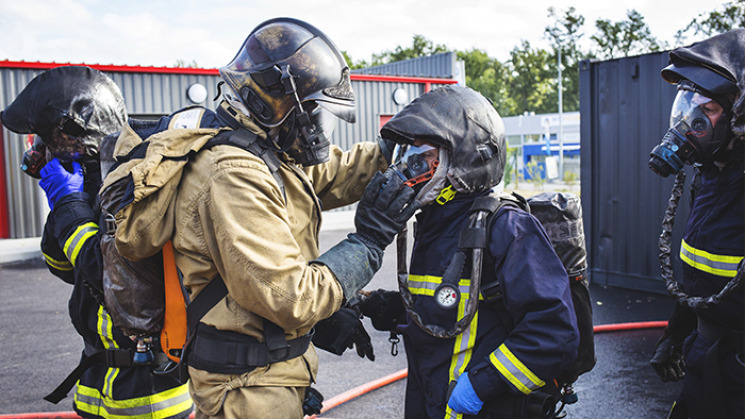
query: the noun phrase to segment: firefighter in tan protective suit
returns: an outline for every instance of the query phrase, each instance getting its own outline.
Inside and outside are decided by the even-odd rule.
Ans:
[[[224,101],[217,110],[220,133],[229,133],[227,142],[201,150],[185,168],[172,209],[175,222],[172,238],[177,264],[192,302],[213,283],[224,282],[227,293],[201,319],[187,357],[191,395],[198,408],[197,417],[256,418],[302,418],[305,391],[314,381],[319,363],[311,341],[314,325],[331,316],[370,281],[382,262],[383,250],[416,209],[413,190],[387,170],[391,154],[384,142],[358,143],[345,153],[327,140],[336,117],[354,123],[354,97],[347,67],[339,50],[322,32],[305,22],[280,17],[263,23],[253,30],[232,62],[221,69]],[[322,255],[318,243],[322,210],[353,204],[361,198],[355,220],[356,232]],[[178,136],[181,130],[168,130],[157,135]]]

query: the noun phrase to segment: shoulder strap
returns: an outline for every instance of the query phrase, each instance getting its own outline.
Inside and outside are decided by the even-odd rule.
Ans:
[[[273,177],[279,186],[286,200],[286,194],[284,184],[279,172],[279,167],[281,166],[281,162],[275,153],[270,149],[264,146],[261,139],[255,134],[241,127],[238,127],[231,131],[223,131],[207,142],[203,148],[210,148],[219,145],[231,145],[248,151],[262,159],[269,169]]]
[[[500,209],[507,206],[530,212],[530,209],[526,199],[520,195],[513,192],[512,194],[500,193],[492,193],[476,199],[470,210],[473,212],[483,211],[487,213],[487,220],[482,230],[479,235],[483,236],[484,248],[489,244],[489,233]],[[495,310],[501,322],[510,329],[513,327],[513,321],[506,308],[502,300],[503,294],[499,280],[495,276],[493,281],[482,282],[480,292],[484,299],[487,306]]]

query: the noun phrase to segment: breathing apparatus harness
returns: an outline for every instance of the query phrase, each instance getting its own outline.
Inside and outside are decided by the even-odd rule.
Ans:
[[[526,209],[528,204],[513,195],[503,194],[496,196],[490,194],[475,200],[471,207],[468,225],[460,234],[457,252],[453,256],[442,278],[442,282],[435,291],[434,297],[439,307],[446,310],[454,309],[458,306],[461,297],[459,287],[460,276],[466,261],[466,251],[471,250],[472,256],[471,280],[464,315],[449,330],[435,324],[427,324],[414,309],[413,296],[408,286],[407,247],[407,229],[405,226],[397,237],[397,279],[404,307],[408,315],[418,327],[431,336],[444,339],[452,338],[460,334],[468,327],[478,308],[480,292],[487,301],[502,297],[501,289],[498,280],[482,288],[481,283],[484,250],[487,246],[488,230],[488,222],[492,215],[497,213],[502,206],[509,205]]]

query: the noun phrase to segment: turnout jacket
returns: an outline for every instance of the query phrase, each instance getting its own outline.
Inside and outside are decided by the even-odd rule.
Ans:
[[[721,171],[715,166],[701,168],[701,182],[696,191],[681,244],[680,254],[683,270],[681,285],[688,294],[696,296],[708,296],[718,293],[736,274],[738,265],[745,254],[745,179],[743,175],[743,166],[741,162],[728,164]],[[697,316],[727,329],[743,330],[743,293],[735,291],[719,304],[697,310]]]
[[[482,285],[499,279],[503,295],[503,305],[501,311],[482,300],[470,325],[462,334],[450,339],[435,338],[422,331],[411,320],[402,328],[409,367],[406,400],[406,418],[427,418],[460,417],[447,408],[448,385],[466,370],[477,395],[485,404],[482,414],[486,414],[491,400],[510,395],[527,395],[554,379],[565,364],[577,357],[578,334],[567,274],[539,222],[526,212],[506,205],[494,215],[482,270]],[[415,239],[409,277],[409,288],[415,297],[415,309],[425,323],[436,324],[448,329],[464,314],[469,291],[471,258],[469,251],[460,282],[461,299],[457,308],[450,310],[439,308],[432,297],[457,247],[460,233],[468,224],[469,210],[475,196],[459,195],[444,205],[430,204],[418,215],[414,233]]]
[[[745,182],[742,160],[726,165],[721,171],[716,166],[701,167],[701,182],[694,197],[681,244],[680,255],[682,270],[681,286],[688,295],[707,297],[718,293],[736,274],[745,253]],[[711,417],[713,409],[719,409],[718,417],[741,417],[745,404],[743,397],[743,367],[742,363],[743,343],[743,293],[741,285],[717,304],[694,309],[697,318],[698,330],[690,335],[684,345],[686,373],[682,396],[691,418]]]
[[[248,151],[231,145],[219,145],[200,151],[184,169],[173,208],[175,224],[172,238],[177,266],[183,275],[183,283],[192,301],[206,285],[220,274],[229,293],[202,318],[202,322],[219,330],[240,333],[264,342],[262,317],[283,328],[287,341],[307,334],[317,322],[330,316],[341,307],[344,297],[342,288],[328,267],[312,262],[319,254],[319,233],[323,211],[357,202],[374,173],[387,167],[387,162],[376,142],[357,143],[347,153],[332,145],[329,162],[306,168],[295,165],[287,155],[280,153],[281,163],[278,173],[284,184],[283,192],[263,159]],[[192,397],[202,412],[209,415],[217,415],[228,390],[238,387],[267,386],[307,387],[314,381],[318,365],[316,351],[311,344],[304,355],[236,375],[220,374],[189,367]],[[260,136],[266,136],[250,119],[239,114],[237,118],[244,127]],[[178,136],[180,130],[170,130],[160,134]]]
[[[119,349],[134,349],[136,345],[114,325],[102,302],[102,259],[99,245],[101,232],[98,225],[98,209],[96,199],[101,183],[99,160],[91,160],[84,163],[84,192],[66,195],[56,203],[46,222],[41,245],[47,266],[52,273],[73,286],[69,304],[69,312],[73,325],[84,341],[82,360],[101,350]],[[134,367],[120,368],[97,364],[86,370],[78,381],[73,406],[78,415],[87,418],[131,417],[144,418],[182,418],[189,416],[193,405],[186,385],[180,385],[175,379],[153,375],[149,367]]]

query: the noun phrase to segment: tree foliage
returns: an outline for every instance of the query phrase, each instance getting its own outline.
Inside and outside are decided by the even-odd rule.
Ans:
[[[634,9],[627,11],[627,20],[615,22],[605,19],[600,19],[596,21],[596,27],[600,33],[590,36],[597,46],[596,53],[598,57],[605,59],[610,59],[657,51],[661,49],[659,41],[653,36],[642,15]]]
[[[724,4],[720,9],[716,9],[707,13],[702,13],[691,21],[685,28],[677,32],[676,37],[677,42],[680,46],[691,36],[701,35],[708,37],[738,28],[745,28],[745,0],[735,0]]]
[[[573,6],[563,11],[550,7],[547,13],[552,22],[544,29],[544,35],[550,42],[550,49],[535,48],[528,40],[523,40],[511,50],[507,59],[503,61],[490,57],[485,51],[477,49],[456,52],[458,59],[465,62],[466,84],[491,99],[501,116],[519,115],[527,112],[542,113],[553,113],[558,111],[559,83],[558,76],[561,68],[562,109],[567,112],[579,110],[579,66],[581,61],[589,58],[612,59],[658,51],[668,48],[667,44],[654,37],[643,16],[636,10],[628,10],[624,19],[617,21],[602,19],[595,20],[593,33],[586,32],[585,19]],[[676,34],[679,43],[691,36],[700,40],[718,33],[745,26],[745,0],[731,0],[711,12],[700,14]],[[342,52],[351,69],[361,68],[451,51],[447,46],[434,43],[422,35],[414,35],[410,46],[401,46],[373,55],[370,61],[354,61],[347,53]]]

